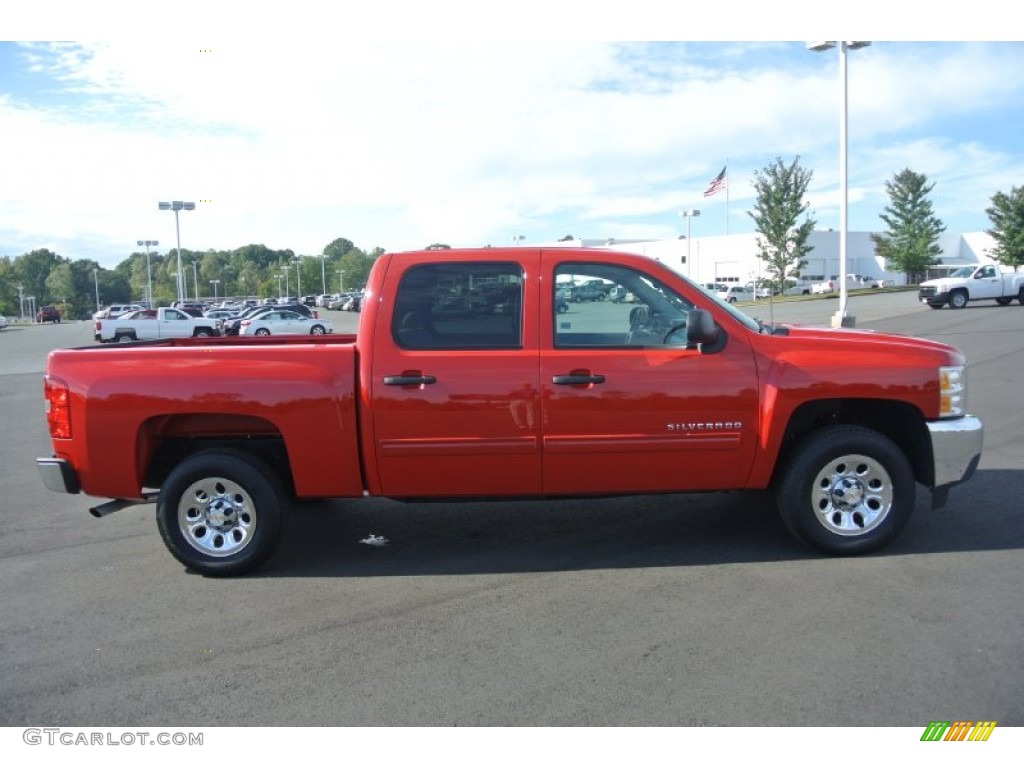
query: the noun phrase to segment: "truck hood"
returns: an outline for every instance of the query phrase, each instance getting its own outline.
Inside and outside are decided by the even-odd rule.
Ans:
[[[939,353],[951,353],[957,357],[961,356],[958,350],[947,344],[913,336],[880,332],[868,329],[838,328],[795,324],[776,326],[785,328],[789,338],[808,342],[817,340],[832,345],[841,342],[859,345],[867,345],[874,350],[885,348],[893,350],[912,349],[916,351],[929,350]]]

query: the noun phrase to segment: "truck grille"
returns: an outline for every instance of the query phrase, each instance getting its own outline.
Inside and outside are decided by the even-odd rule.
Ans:
[[[919,298],[925,298],[934,297],[937,289],[933,286],[924,286],[919,288]]]

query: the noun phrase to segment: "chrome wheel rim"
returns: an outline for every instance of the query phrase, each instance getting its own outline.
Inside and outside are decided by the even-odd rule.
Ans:
[[[213,557],[226,557],[241,551],[251,542],[256,530],[258,519],[254,503],[245,489],[233,481],[219,477],[209,477],[197,481],[190,485],[182,495],[178,507],[178,521],[179,531],[191,547],[204,554]]]
[[[878,526],[885,520],[893,504],[894,490],[891,478],[883,465],[874,458],[858,454],[849,454],[832,459],[817,473],[812,492],[812,502],[818,522],[829,532],[843,536],[856,536],[865,534]]]

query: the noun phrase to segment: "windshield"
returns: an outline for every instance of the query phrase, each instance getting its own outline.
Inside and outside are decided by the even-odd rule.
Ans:
[[[963,267],[956,270],[950,274],[950,277],[957,278],[963,278],[970,277],[974,270],[974,267]]]

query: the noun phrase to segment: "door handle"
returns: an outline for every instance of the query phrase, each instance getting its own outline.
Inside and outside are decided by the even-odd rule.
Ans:
[[[568,386],[578,385],[601,384],[605,382],[605,376],[598,374],[574,374],[552,375],[552,383],[558,385],[570,385]]]
[[[436,383],[436,378],[431,375],[424,375],[420,374],[416,375],[400,374],[402,375],[393,375],[385,376],[383,380],[385,385],[399,386],[422,385],[432,384]]]

